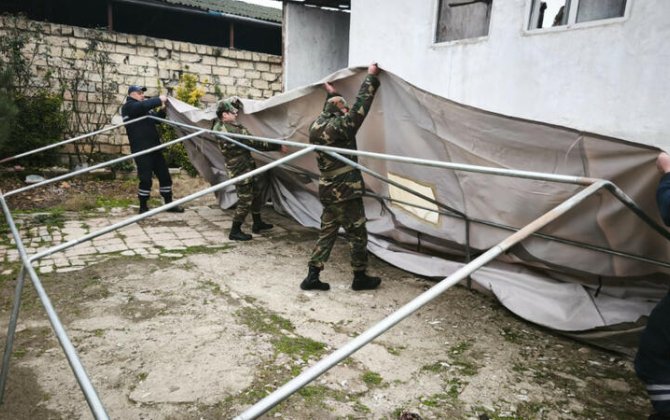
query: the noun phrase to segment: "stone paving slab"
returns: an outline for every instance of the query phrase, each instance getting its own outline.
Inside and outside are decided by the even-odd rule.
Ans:
[[[222,210],[215,206],[196,206],[188,208],[183,214],[162,213],[65,249],[36,262],[35,266],[40,273],[67,272],[81,269],[87,266],[108,259],[110,255],[139,256],[146,258],[156,258],[161,256],[173,258],[181,257],[189,247],[219,247],[232,243],[228,238],[228,232],[232,223],[233,210]],[[55,246],[79,239],[85,235],[98,231],[135,215],[133,209],[115,208],[108,212],[79,220],[66,220],[62,226],[34,226],[31,219],[24,218],[19,225],[19,232],[25,247],[29,255],[48,250]],[[9,232],[0,245],[0,263],[15,263],[19,261],[18,253],[12,236]],[[254,240],[266,240],[267,236],[286,231],[276,225],[273,231],[259,235],[254,235]],[[250,231],[250,222],[245,229]]]

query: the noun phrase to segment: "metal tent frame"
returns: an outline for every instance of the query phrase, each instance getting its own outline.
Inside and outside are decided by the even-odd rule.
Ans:
[[[263,414],[374,339],[510,248],[532,235],[669,268],[670,263],[632,254],[538,233],[539,230],[600,190],[605,189],[649,226],[670,241],[670,234],[650,217],[629,197],[609,180],[485,167],[314,145],[284,140],[219,132],[151,116],[146,116],[1,160],[4,163],[90,137],[148,118],[178,127],[191,133],[144,151],[121,157],[7,192],[0,191],[0,204],[15,241],[22,265],[17,281],[0,373],[0,405],[3,399],[26,273],[28,274],[46,311],[51,324],[94,417],[105,420],[109,417],[56,312],[32,264],[47,256],[70,248],[177,206],[282,165],[289,166],[290,161],[315,151],[321,151],[376,178],[402,189],[439,207],[444,215],[461,218],[466,221],[466,258],[467,264],[372,327],[311,367],[239,415],[236,419],[253,419]],[[252,139],[299,148],[296,152],[272,161],[252,171],[127,219],[32,255],[28,255],[5,198],[45,185],[63,180],[168,147],[204,134],[211,134],[219,141],[229,141],[255,152],[261,153],[236,139]],[[585,188],[521,229],[472,218],[463,213],[393,181],[343,156],[341,154],[362,156],[377,159],[492,175],[540,180],[584,186]],[[509,237],[471,261],[469,246],[469,224],[474,222],[514,231]],[[390,197],[378,197],[393,201]]]

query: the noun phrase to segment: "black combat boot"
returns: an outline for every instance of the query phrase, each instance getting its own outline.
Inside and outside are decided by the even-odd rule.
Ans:
[[[140,205],[139,211],[139,215],[140,214],[147,212],[149,209],[148,205],[149,197],[147,196],[138,196]]]
[[[184,208],[178,205],[164,211],[168,212],[177,213],[182,213],[184,212]],[[162,194],[165,204],[168,204],[172,202],[172,194],[170,193],[164,193]]]
[[[273,224],[266,223],[262,221],[260,213],[252,213],[253,222],[252,227],[252,232],[255,233],[259,233],[263,230],[267,230],[273,228]]]
[[[252,235],[242,232],[241,227],[242,222],[233,222],[229,237],[230,240],[243,241],[247,241],[252,239]]]
[[[377,277],[372,277],[367,275],[364,270],[359,271],[354,271],[354,277],[352,285],[352,289],[356,291],[363,290],[369,290],[377,288],[381,282],[381,279]]]
[[[300,287],[303,290],[321,290],[326,291],[330,289],[329,283],[320,282],[319,276],[321,269],[313,266],[309,266],[308,276],[301,282]]]

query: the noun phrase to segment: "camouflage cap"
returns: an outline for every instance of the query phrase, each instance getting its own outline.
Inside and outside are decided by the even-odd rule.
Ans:
[[[337,95],[337,96],[330,97],[327,101],[324,111],[328,113],[341,113],[340,105],[343,105],[343,107],[348,108],[348,105],[345,99],[341,96]]]
[[[225,101],[222,101],[218,104],[216,113],[219,114],[226,112],[236,113],[238,109],[234,106],[232,102],[228,100],[223,100]]]

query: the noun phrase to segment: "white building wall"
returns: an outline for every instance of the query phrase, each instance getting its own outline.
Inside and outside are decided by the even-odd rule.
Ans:
[[[350,66],[365,65],[375,59],[384,68],[426,90],[462,103],[507,115],[546,122],[659,146],[670,151],[670,13],[670,0],[629,0],[627,17],[608,22],[602,21],[579,27],[526,32],[530,0],[494,0],[488,37],[442,44],[433,43],[438,0],[417,0],[410,5],[404,0],[367,0],[352,2]]]
[[[284,3],[284,57],[291,57],[285,60],[284,77],[284,90],[288,90],[315,82],[339,69],[347,67],[349,51],[349,13],[325,10],[291,3]]]

